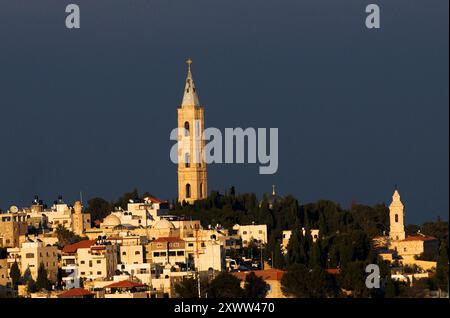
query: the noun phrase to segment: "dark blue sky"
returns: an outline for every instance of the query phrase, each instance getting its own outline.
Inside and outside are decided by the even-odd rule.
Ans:
[[[96,196],[113,199],[135,187],[165,198],[175,198],[177,189],[176,166],[169,161],[169,132],[177,125],[176,110],[181,101],[186,71],[184,59],[192,56],[194,77],[201,102],[205,107],[207,127],[279,127],[279,169],[276,175],[260,176],[256,165],[209,165],[209,189],[222,190],[234,184],[239,192],[270,192],[272,184],[276,184],[279,194],[294,194],[303,203],[323,198],[336,200],[346,207],[353,201],[370,204],[390,201],[394,185],[398,184],[406,209],[406,223],[435,220],[438,215],[448,220],[449,183],[448,0],[411,1],[309,0],[184,1],[166,0],[74,0],[0,1],[0,208],[7,209],[11,204],[26,205],[36,193],[50,204],[60,193],[71,203],[82,189],[85,198]],[[376,2],[381,8],[381,29],[375,31],[364,28],[365,5]],[[76,2],[81,8],[81,30],[72,31],[65,29],[65,5]]]

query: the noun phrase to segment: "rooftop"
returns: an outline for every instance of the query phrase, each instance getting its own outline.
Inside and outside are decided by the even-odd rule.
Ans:
[[[265,280],[276,280],[280,281],[283,276],[285,272],[281,270],[273,269],[268,269],[264,270],[259,270],[247,272],[234,272],[233,275],[241,280],[245,280],[246,276],[252,272],[257,276],[262,278]]]
[[[409,235],[402,241],[430,241],[437,240],[437,238],[431,236],[421,235],[423,234],[418,234],[416,235]]]
[[[64,298],[71,297],[75,297],[92,296],[96,294],[82,288],[74,288],[63,292],[57,296],[60,297]]]
[[[184,240],[178,237],[161,237],[153,241],[157,243],[162,242],[166,243],[167,242],[171,243],[176,242],[184,242]]]
[[[129,289],[139,287],[144,287],[147,285],[128,280],[124,280],[124,281],[115,282],[111,284],[105,286],[104,288],[118,288]]]
[[[83,248],[89,248],[97,243],[96,242],[95,240],[85,240],[69,245],[65,246],[62,251],[64,253],[70,253],[68,254],[76,253],[78,249]]]

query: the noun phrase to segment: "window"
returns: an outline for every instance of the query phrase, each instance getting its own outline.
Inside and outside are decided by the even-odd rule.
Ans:
[[[89,267],[92,267],[92,260],[90,260],[89,263]]]
[[[81,264],[85,264],[85,261],[83,260],[79,263]]]
[[[259,230],[259,234],[263,234],[263,231],[261,230]]]
[[[186,184],[186,198],[190,198],[191,196],[191,188],[190,184]]]
[[[246,235],[247,233],[247,231],[243,231],[243,235]]]
[[[174,251],[169,251],[169,256],[176,256],[176,252]]]
[[[165,257],[166,256],[166,252],[160,252],[160,256]]]
[[[140,251],[135,251],[135,255],[140,255]]]
[[[101,271],[97,271],[97,275],[102,275],[102,272]]]
[[[184,124],[184,130],[185,128],[184,134],[185,136],[189,136],[190,134],[189,127],[189,123],[187,120]]]
[[[177,256],[184,256],[184,251],[177,251]]]
[[[159,257],[160,255],[160,253],[158,252],[154,252],[153,255],[153,257]]]
[[[190,155],[191,154],[187,153],[186,152],[184,160],[185,162],[185,167],[188,168],[190,167]]]
[[[101,260],[97,260],[97,264],[101,264]]]
[[[202,196],[203,192],[203,183],[200,183],[200,190],[199,197],[202,198],[203,194]]]
[[[122,255],[126,255],[126,254],[125,250],[123,253],[122,251]]]
[[[79,274],[84,275],[85,275],[85,272],[82,272]]]
[[[26,253],[26,256],[24,257],[29,258],[34,258],[34,253]]]
[[[397,224],[398,220],[398,214],[395,214],[395,221]]]

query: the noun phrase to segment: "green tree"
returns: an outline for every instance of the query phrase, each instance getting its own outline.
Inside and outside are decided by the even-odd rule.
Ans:
[[[221,272],[216,278],[212,280],[208,289],[208,297],[215,298],[239,298],[243,296],[243,291],[240,285],[241,281],[238,278],[231,274],[226,272]]]
[[[27,289],[28,293],[34,293],[38,291],[39,291],[39,289],[35,281],[32,278],[27,281]]]
[[[312,268],[317,268],[315,267],[323,268],[324,266],[323,253],[321,247],[320,241],[319,240],[312,244],[312,247],[310,251],[309,260],[309,267]]]
[[[38,274],[36,282],[36,286],[38,290],[42,290],[43,289],[47,290],[51,290],[51,283],[49,279],[48,278],[48,273],[43,263],[42,262],[39,266],[38,270]]]
[[[319,267],[312,269],[307,268],[304,264],[293,264],[283,276],[281,281],[283,294],[299,298],[323,298],[336,296],[339,293],[334,278]]]
[[[85,237],[81,237],[77,235],[63,226],[62,225],[58,225],[56,229],[56,233],[58,240],[58,245],[61,249],[62,248],[67,245],[73,244],[86,239]]]
[[[9,275],[11,279],[12,287],[17,290],[17,286],[20,280],[21,276],[20,270],[17,262],[15,261],[12,265],[10,269],[10,273]]]
[[[302,229],[297,225],[292,231],[291,237],[290,237],[287,249],[288,257],[288,262],[290,265],[295,264],[308,264],[308,255],[306,238],[303,236]]]
[[[197,279],[193,278],[185,278],[179,283],[175,284],[175,291],[179,298],[198,298],[198,284]]]
[[[367,298],[370,294],[370,290],[366,287],[365,283],[366,277],[365,266],[365,262],[361,261],[355,261],[346,264],[342,269],[338,279],[338,283],[340,287],[346,290],[351,291],[352,297],[357,298]]]
[[[91,216],[91,225],[93,226],[95,225],[95,221],[100,221],[104,219],[113,209],[114,208],[112,204],[102,198],[96,197],[93,198],[88,200],[88,205],[87,209],[89,212]]]
[[[389,277],[386,278],[385,294],[385,298],[393,298],[397,296],[396,286],[393,280]]]
[[[120,207],[125,210],[127,209],[127,206],[130,200],[135,200],[139,199],[139,193],[137,189],[135,188],[133,191],[129,192],[123,194],[114,205],[116,207]]]
[[[265,298],[266,295],[268,291],[268,284],[260,277],[258,276],[253,272],[248,273],[246,276],[244,287],[244,297],[249,298]]]
[[[447,247],[445,243],[443,243],[440,247],[439,254],[439,258],[437,263],[436,274],[435,278],[437,285],[438,288],[444,291],[448,292],[449,278],[449,264],[448,251]]]

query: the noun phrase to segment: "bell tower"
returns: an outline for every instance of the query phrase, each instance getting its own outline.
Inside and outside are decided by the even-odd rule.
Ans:
[[[400,198],[400,194],[396,188],[392,197],[392,201],[389,207],[390,213],[390,229],[389,236],[391,240],[396,241],[405,239],[404,218],[404,206]]]
[[[204,158],[204,142],[203,138],[204,124],[204,108],[200,105],[195,85],[193,79],[191,69],[192,59],[187,59],[186,63],[188,66],[188,70],[182,103],[178,108],[178,190],[178,201],[192,203],[196,200],[207,198],[207,177],[206,164]]]

